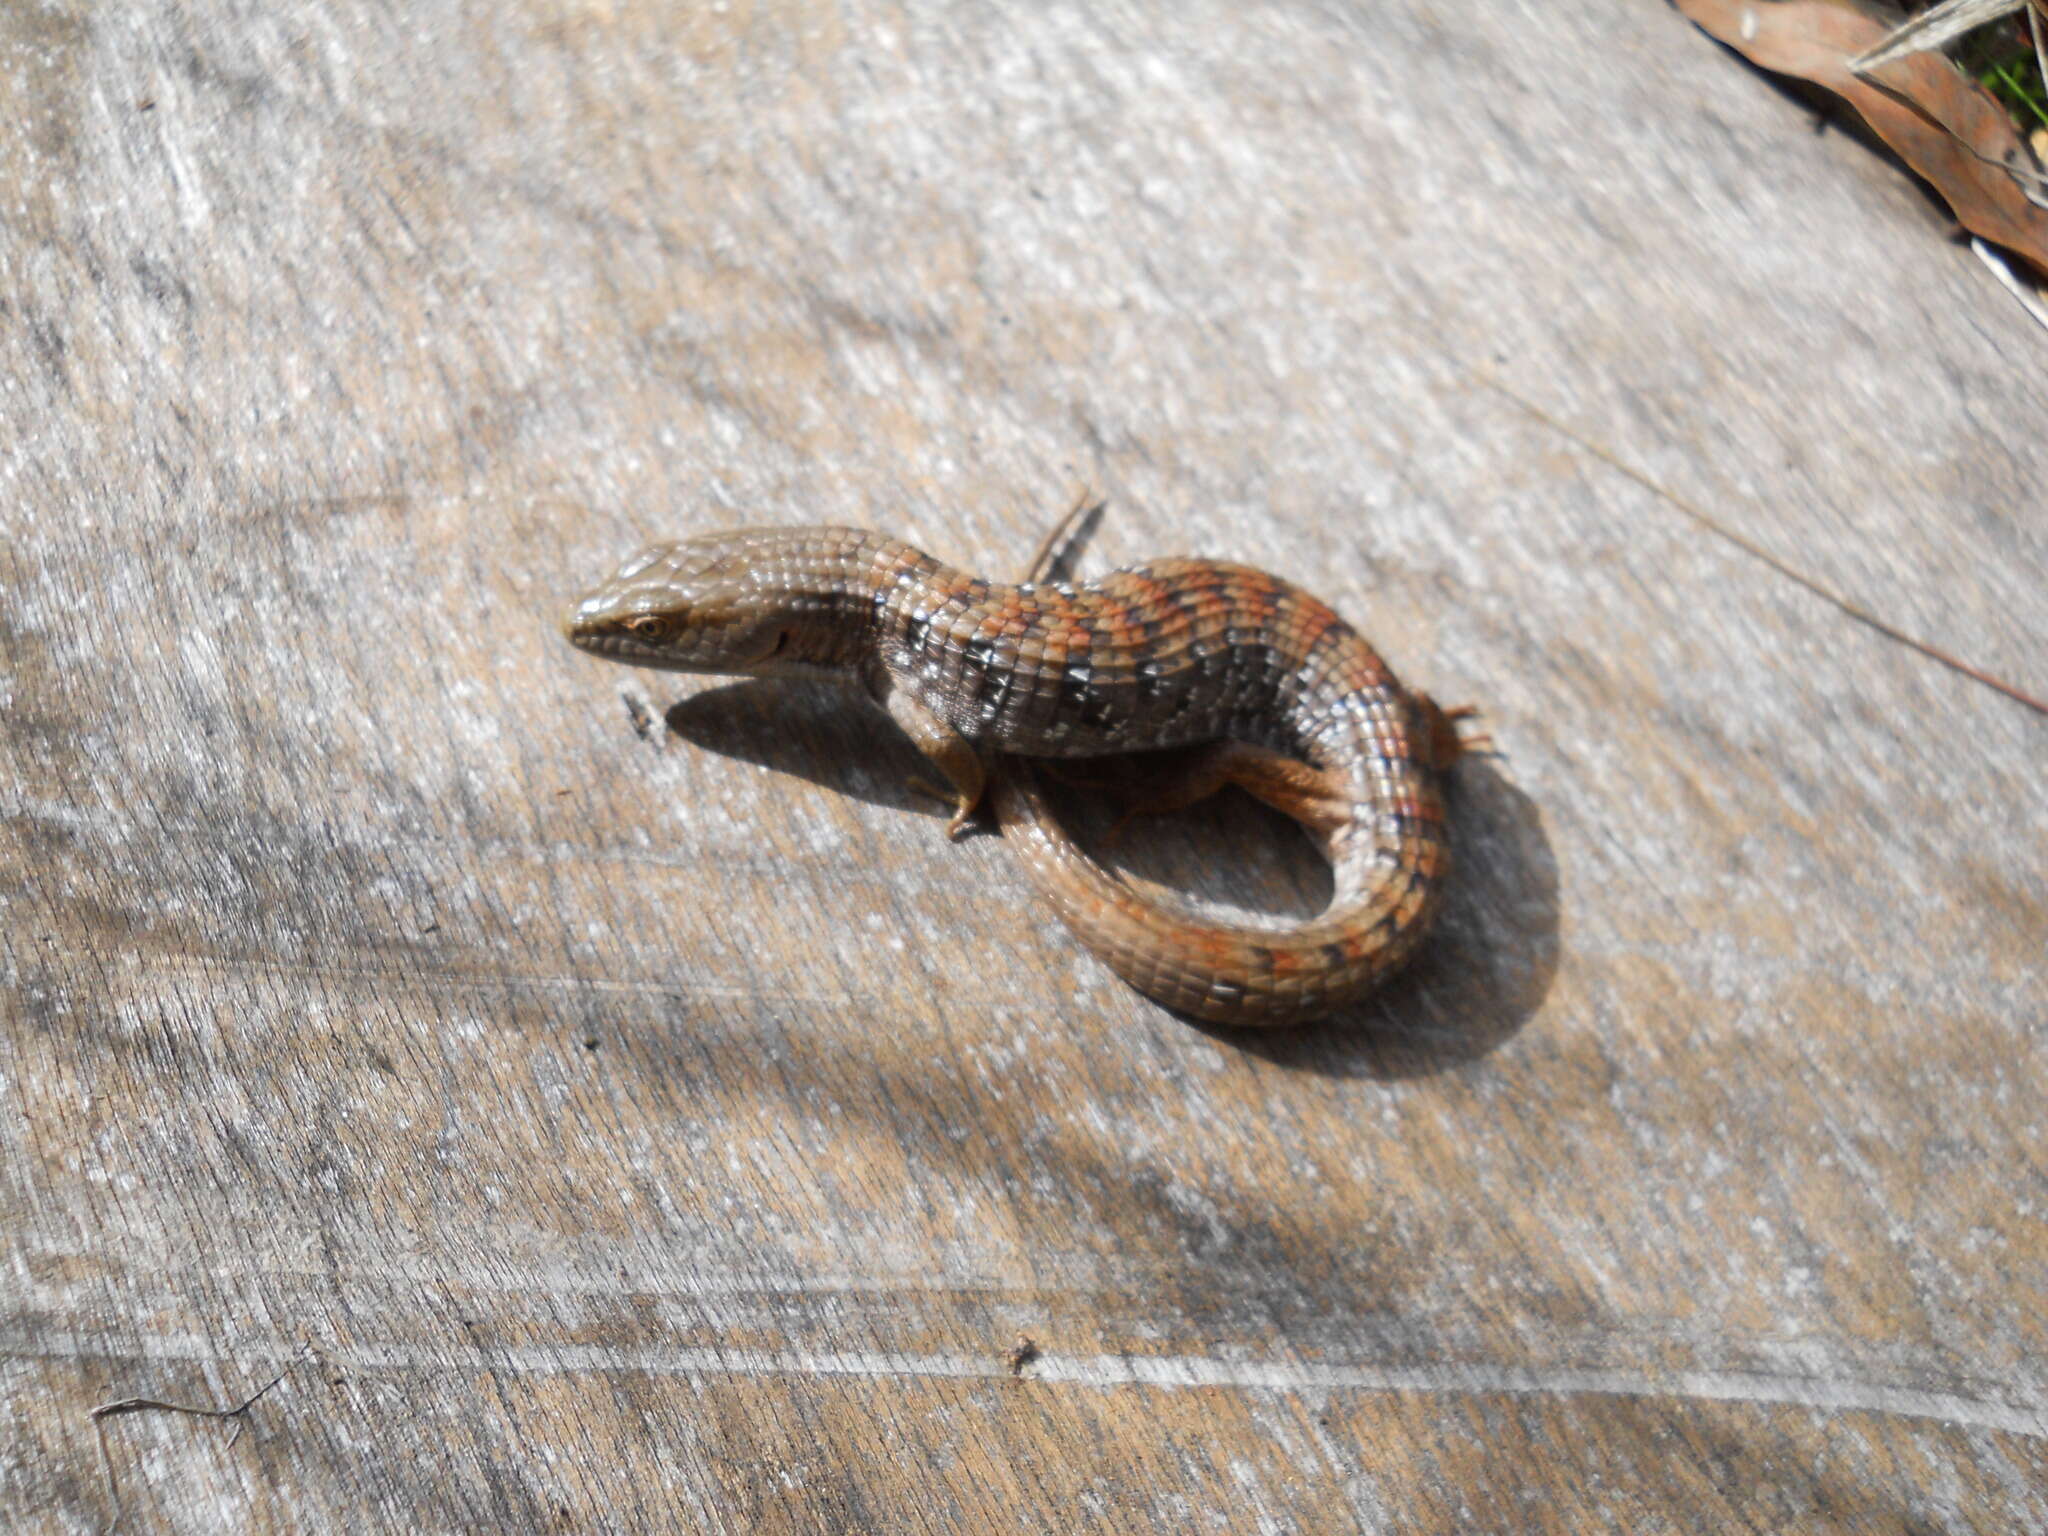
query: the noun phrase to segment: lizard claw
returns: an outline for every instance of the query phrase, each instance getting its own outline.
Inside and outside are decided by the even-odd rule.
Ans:
[[[946,829],[946,835],[950,841],[959,841],[974,830],[977,818],[978,802],[970,802],[955,791],[942,788],[919,776],[911,776],[906,779],[906,787],[915,793],[953,805],[955,809]]]

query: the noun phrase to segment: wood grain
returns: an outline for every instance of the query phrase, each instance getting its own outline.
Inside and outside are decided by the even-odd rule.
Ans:
[[[0,8],[0,1121],[0,1503],[14,1528],[52,1530],[2015,1530],[2048,1525],[2048,1190],[2041,1163],[2048,833],[2043,720],[1863,630],[1474,381],[1480,370],[1836,592],[2039,694],[2048,683],[2043,342],[1888,165],[1829,135],[1661,8],[757,6],[284,4]],[[1068,942],[993,836],[949,846],[882,721],[834,694],[621,673],[571,652],[555,629],[566,600],[643,539],[753,520],[864,523],[993,572],[1017,567],[1080,483],[1110,498],[1096,565],[1177,552],[1254,560],[1325,595],[1437,698],[1481,703],[1504,755],[1464,777],[1457,894],[1419,966],[1353,1019],[1275,1038],[1194,1029],[1137,999]],[[1283,824],[1227,804],[1139,834],[1131,869],[1227,907],[1301,911],[1328,882]],[[235,1420],[90,1410],[134,1396],[226,1409],[283,1376]]]

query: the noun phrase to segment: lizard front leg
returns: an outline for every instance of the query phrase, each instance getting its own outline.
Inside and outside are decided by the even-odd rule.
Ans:
[[[914,778],[911,785],[953,803],[956,810],[947,827],[947,837],[957,840],[970,829],[987,784],[988,772],[984,759],[967,738],[918,701],[906,689],[894,687],[886,679],[873,689],[886,711],[944,778],[951,791],[938,789]]]

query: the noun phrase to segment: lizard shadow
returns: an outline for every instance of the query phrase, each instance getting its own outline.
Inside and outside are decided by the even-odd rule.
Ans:
[[[1146,784],[1182,754],[1167,749],[1040,767],[1041,776],[1064,822],[1095,857],[1142,887],[1236,918],[1305,920],[1326,907],[1334,888],[1329,869],[1294,823],[1233,788],[1187,810],[1132,818],[1113,840],[1109,835],[1123,804],[1142,799]],[[670,732],[691,745],[783,772],[888,809],[910,809],[941,825],[951,807],[910,787],[911,780],[934,772],[891,721],[856,691],[826,682],[746,679],[704,690],[669,707],[663,719]],[[1102,788],[1076,787],[1065,777],[1101,775]],[[979,836],[997,830],[985,817]]]
[[[662,719],[669,732],[691,745],[807,780],[821,787],[889,809],[922,811],[941,824],[949,808],[909,787],[911,778],[932,773],[920,754],[885,715],[856,691],[828,681],[745,679],[708,688],[669,706]]]
[[[1435,929],[1414,961],[1386,986],[1346,1012],[1297,1030],[1227,1028],[1188,1018],[1190,1026],[1213,1040],[1287,1068],[1330,1076],[1393,1079],[1430,1075],[1486,1055],[1514,1035],[1543,1004],[1559,959],[1557,865],[1536,806],[1484,757],[1461,763],[1453,787],[1452,814],[1458,864]],[[1189,810],[1134,819],[1105,847],[1117,802],[1060,781],[1058,768],[1041,774],[1056,808],[1081,845],[1133,884],[1230,920],[1283,921],[1309,918],[1326,907],[1334,888],[1329,867],[1294,823],[1232,788]],[[907,783],[926,768],[918,752],[861,696],[833,684],[747,679],[706,689],[668,708],[667,729],[693,745],[770,768],[889,809],[915,809],[940,824],[946,809]],[[1103,761],[1112,780],[1142,785],[1148,753]]]

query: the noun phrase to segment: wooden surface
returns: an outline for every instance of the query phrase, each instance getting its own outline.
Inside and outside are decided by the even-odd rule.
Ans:
[[[1505,388],[1888,620],[2040,690],[2048,683],[2048,346],[1906,180],[1655,6],[477,6],[28,4],[0,6],[0,701],[0,1499],[13,1529],[958,1531],[2011,1530],[2048,1526],[2048,1190],[2043,1143],[2048,722],[1876,635],[1699,527],[1512,401]],[[1459,893],[1421,965],[1360,1015],[1310,1033],[1250,1038],[1193,1029],[1124,991],[1049,920],[994,836],[949,847],[885,724],[836,695],[632,674],[572,653],[555,631],[566,600],[644,538],[751,520],[861,522],[991,570],[1013,569],[1081,483],[1111,498],[1096,563],[1187,552],[1250,559],[1312,585],[1439,698],[1482,703],[1503,753],[1461,786]],[[1328,887],[1298,838],[1242,805],[1142,833],[1131,863],[1227,904],[1300,911]],[[134,1396],[225,1408],[277,1379],[237,1420],[90,1409]]]

